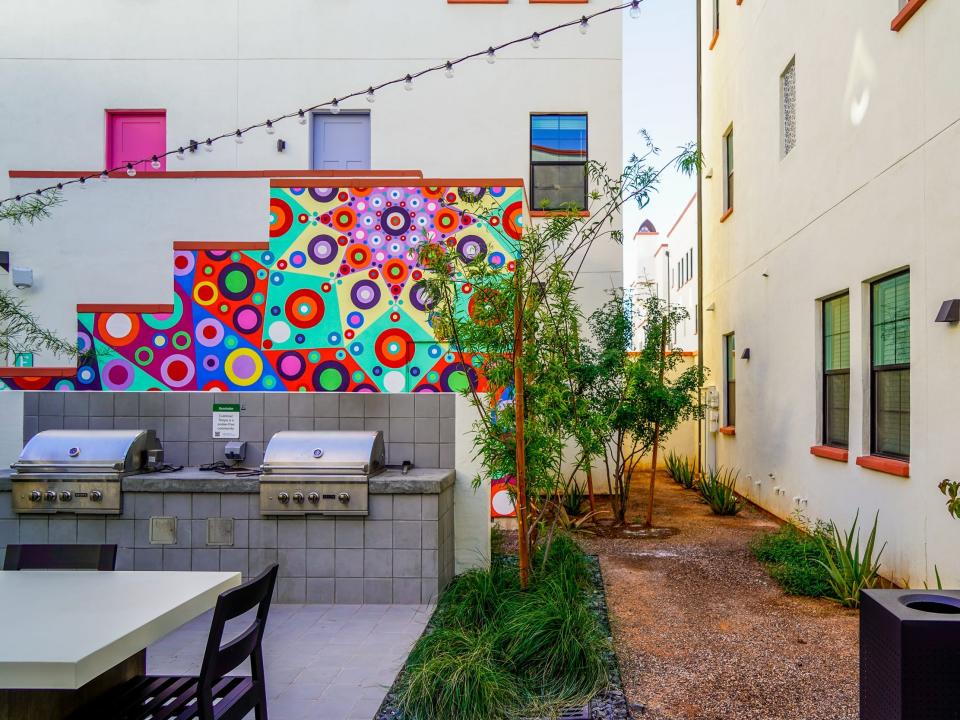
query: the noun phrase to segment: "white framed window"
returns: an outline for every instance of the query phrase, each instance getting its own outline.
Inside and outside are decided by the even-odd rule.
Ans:
[[[797,131],[796,60],[795,56],[790,61],[780,77],[781,117],[781,156],[784,157],[790,153],[797,143]]]

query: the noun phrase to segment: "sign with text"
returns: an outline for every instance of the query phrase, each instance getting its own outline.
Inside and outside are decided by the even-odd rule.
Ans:
[[[214,439],[238,439],[240,435],[240,416],[241,404],[225,404],[215,403],[213,406],[213,419],[212,430]]]

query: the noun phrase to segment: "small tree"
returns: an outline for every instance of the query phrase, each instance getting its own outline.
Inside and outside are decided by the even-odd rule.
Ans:
[[[589,321],[596,343],[587,351],[592,358],[587,385],[594,428],[600,433],[596,442],[602,447],[609,491],[616,522],[625,525],[632,480],[632,468],[641,457],[652,452],[652,465],[645,525],[652,526],[656,466],[659,447],[682,421],[700,414],[698,392],[704,381],[696,365],[681,371],[682,353],[670,344],[674,330],[688,315],[683,307],[668,307],[664,301],[652,295],[642,302],[644,336],[640,352],[631,357],[626,351],[632,344],[635,304],[625,302],[622,292],[615,292],[614,297],[592,315]]]

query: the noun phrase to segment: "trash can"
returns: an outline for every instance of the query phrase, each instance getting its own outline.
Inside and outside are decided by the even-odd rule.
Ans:
[[[866,590],[861,595],[860,636],[860,720],[960,720],[960,591]]]

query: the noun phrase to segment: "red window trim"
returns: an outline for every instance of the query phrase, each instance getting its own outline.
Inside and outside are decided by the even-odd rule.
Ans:
[[[715,30],[710,43],[707,49],[712,51],[715,47],[718,41],[720,33],[719,29]]]
[[[731,436],[736,436],[736,430],[735,426],[723,426],[719,428],[719,432],[724,435]]]
[[[903,27],[924,4],[927,0],[909,0],[907,3],[891,22],[891,31],[899,32]]]
[[[732,215],[733,211],[733,207],[729,207],[723,214],[720,219],[720,223],[723,223]]]
[[[810,447],[810,453],[815,456],[822,458],[847,463],[849,454],[847,449],[821,445]]]
[[[856,458],[856,464],[862,467],[884,473],[904,478],[909,477],[909,462],[875,455],[867,455]]]

